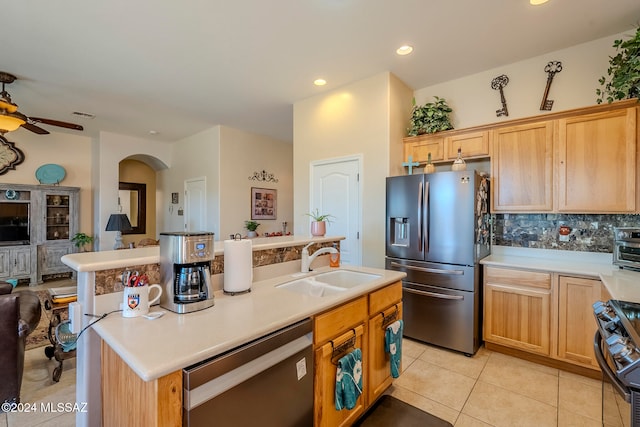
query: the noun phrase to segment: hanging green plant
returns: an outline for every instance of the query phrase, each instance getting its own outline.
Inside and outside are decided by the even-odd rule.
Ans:
[[[620,100],[630,98],[640,98],[640,26],[636,31],[635,35],[626,40],[619,39],[614,41],[613,48],[615,46],[617,54],[610,58],[607,72],[608,78],[603,76],[599,80],[600,85],[604,86],[604,88],[595,90],[598,96],[597,103],[600,104],[606,100],[609,104],[615,100]]]
[[[452,125],[449,118],[449,114],[453,111],[447,104],[445,99],[435,96],[435,102],[429,102],[420,107],[415,104],[415,97],[413,100],[413,106],[412,114],[408,131],[408,136],[416,136],[421,134],[438,132],[453,129]]]

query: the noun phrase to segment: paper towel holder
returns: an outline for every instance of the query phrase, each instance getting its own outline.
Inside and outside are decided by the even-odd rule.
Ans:
[[[223,282],[223,293],[232,296],[239,295],[251,292],[251,288],[250,285],[246,288],[238,290],[234,289],[227,289],[229,288],[233,288],[232,286],[228,286],[226,282]],[[233,234],[230,234],[230,240],[235,242],[243,241],[241,233],[237,233]],[[244,239],[246,241],[251,242],[250,240]],[[225,259],[225,268],[226,266],[226,257]]]

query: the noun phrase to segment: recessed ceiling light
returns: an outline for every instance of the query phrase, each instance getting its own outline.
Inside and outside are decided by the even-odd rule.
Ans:
[[[158,135],[159,133],[158,131],[154,130],[150,130],[149,133],[151,135]]]
[[[409,45],[404,45],[400,47],[396,50],[396,52],[397,54],[402,56],[410,54],[413,50],[413,47]]]
[[[315,80],[314,81],[314,85],[319,86],[323,86],[327,84],[326,80],[319,78]]]
[[[530,4],[533,5],[540,5],[545,3],[549,0],[530,0]]]

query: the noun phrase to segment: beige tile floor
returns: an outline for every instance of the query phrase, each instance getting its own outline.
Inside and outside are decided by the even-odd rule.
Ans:
[[[514,426],[585,426],[602,426],[602,382],[490,351],[483,347],[471,358],[464,355],[405,339],[403,343],[403,372],[387,393],[451,423],[456,427],[481,426],[509,427]],[[623,426],[622,422],[616,412],[607,422],[614,426]],[[614,393],[607,384],[606,392],[613,399]]]
[[[601,382],[518,359],[481,348],[475,356],[470,358],[459,354],[406,339],[403,343],[403,372],[387,392],[398,398],[452,423],[455,427],[550,426],[601,426]],[[56,365],[55,359],[50,361],[44,356],[43,347],[26,351],[25,370],[22,389],[22,401],[32,403],[75,403],[75,359],[66,360],[60,383],[54,383],[51,379],[51,374]],[[75,426],[75,413],[0,413],[0,427],[49,426]],[[623,426],[615,422],[610,426]]]

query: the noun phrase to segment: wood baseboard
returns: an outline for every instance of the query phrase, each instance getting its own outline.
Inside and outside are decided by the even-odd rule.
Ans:
[[[602,380],[602,374],[600,370],[596,368],[590,368],[574,365],[570,363],[557,360],[547,357],[530,353],[525,351],[519,350],[485,341],[484,346],[489,350],[515,357],[535,363],[569,372],[598,380]]]

